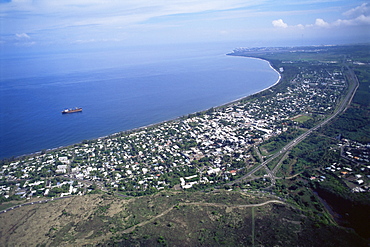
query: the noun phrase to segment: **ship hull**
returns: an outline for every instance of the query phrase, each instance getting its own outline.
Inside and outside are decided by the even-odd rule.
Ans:
[[[62,114],[67,114],[71,113],[82,112],[82,108],[78,108],[74,109],[67,109],[62,111]]]

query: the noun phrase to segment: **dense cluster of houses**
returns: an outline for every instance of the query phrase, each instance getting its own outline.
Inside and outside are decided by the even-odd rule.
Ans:
[[[243,100],[218,108],[133,131],[115,134],[111,136],[20,159],[0,167],[0,178],[5,184],[0,187],[0,196],[8,197],[22,191],[21,196],[48,195],[52,192],[62,195],[84,193],[93,182],[102,188],[126,191],[139,191],[158,190],[177,185],[186,190],[198,184],[206,184],[229,180],[241,173],[254,162],[250,150],[252,146],[279,134],[294,126],[293,117],[302,114],[309,116],[312,112],[319,113],[331,112],[345,84],[341,71],[309,71],[305,70],[297,76],[286,90],[275,94],[267,99],[256,97],[251,100]],[[53,183],[56,178],[60,178],[58,183]],[[64,188],[59,190],[54,188]]]

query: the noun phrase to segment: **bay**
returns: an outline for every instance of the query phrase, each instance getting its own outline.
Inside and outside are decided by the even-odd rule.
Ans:
[[[0,85],[0,158],[16,156],[75,143],[171,119],[220,105],[250,95],[270,86],[278,80],[279,76],[266,61],[250,58],[226,56],[228,50],[200,48],[183,48],[173,47],[169,49],[144,49],[106,52],[88,52],[81,54],[57,54],[53,56],[40,55],[1,59],[2,71]],[[71,114],[60,114],[64,108],[82,107],[84,112]]]

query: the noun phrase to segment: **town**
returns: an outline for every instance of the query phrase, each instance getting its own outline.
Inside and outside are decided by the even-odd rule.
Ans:
[[[19,158],[2,165],[0,169],[0,197],[2,201],[20,198],[46,197],[61,197],[71,195],[82,195],[100,189],[104,191],[114,191],[128,195],[142,195],[169,188],[182,189],[193,189],[223,184],[242,176],[259,161],[254,152],[255,147],[274,137],[293,129],[303,130],[311,127],[310,123],[321,119],[333,112],[347,85],[345,77],[339,66],[323,66],[300,67],[300,70],[283,90],[267,89],[271,95],[266,99],[262,96],[248,97],[221,107],[214,108],[170,121],[130,131],[119,133],[95,140],[87,141],[71,146]],[[345,178],[351,177],[353,192],[369,191],[369,147],[363,144],[353,148],[353,142],[347,140],[334,147],[341,151],[348,161],[346,165],[333,164],[325,169]],[[280,67],[279,71],[284,74],[284,67]],[[317,175],[318,180],[326,177]],[[284,63],[294,63],[288,60]],[[361,155],[354,154],[361,151]],[[316,179],[313,173],[312,179]]]

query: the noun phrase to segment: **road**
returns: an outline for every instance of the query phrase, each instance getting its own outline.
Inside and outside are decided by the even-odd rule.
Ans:
[[[244,176],[229,183],[226,185],[231,185],[242,181],[248,177],[252,175],[262,168],[265,167],[267,174],[271,179],[273,184],[275,183],[275,175],[278,169],[274,169],[278,167],[275,167],[272,171],[267,168],[267,164],[273,160],[281,155],[286,155],[289,150],[290,150],[301,142],[308,136],[313,132],[320,128],[336,117],[347,109],[351,102],[359,85],[359,82],[353,70],[346,65],[348,72],[348,80],[349,84],[348,91],[335,110],[334,113],[323,121],[307,131],[296,138],[283,147],[280,151],[274,154],[266,160],[262,162],[262,163],[255,167]]]
[[[64,199],[72,197],[73,196],[67,196],[63,197],[59,197],[50,199],[48,199],[37,201],[25,203],[18,205],[13,206],[4,210],[0,211],[0,214],[5,213],[8,211],[13,210],[20,207],[30,205],[37,204],[46,203],[50,201]]]
[[[346,65],[349,74],[348,75],[349,86],[348,91],[335,110],[333,114],[317,125],[296,138],[283,147],[280,151],[274,154],[262,163],[255,167],[244,176],[231,182],[227,183],[227,185],[231,185],[240,182],[244,180],[248,177],[252,175],[262,168],[265,168],[267,174],[270,178],[273,185],[275,184],[276,179],[275,175],[278,170],[280,166],[278,165],[271,171],[266,165],[273,160],[281,155],[287,156],[288,152],[290,150],[301,142],[309,135],[326,124],[341,113],[347,109],[351,102],[359,85],[359,82],[353,70]],[[49,201],[63,199],[71,197],[72,196],[66,196],[53,199],[49,199],[33,202],[26,203],[8,208],[8,209],[0,211],[0,214],[19,207],[30,205],[38,203],[45,203]],[[96,182],[68,177],[70,179],[76,181],[82,182],[90,185],[95,183],[100,186],[102,190],[107,191],[104,186],[101,182]],[[258,155],[263,161],[263,157],[255,146]]]

